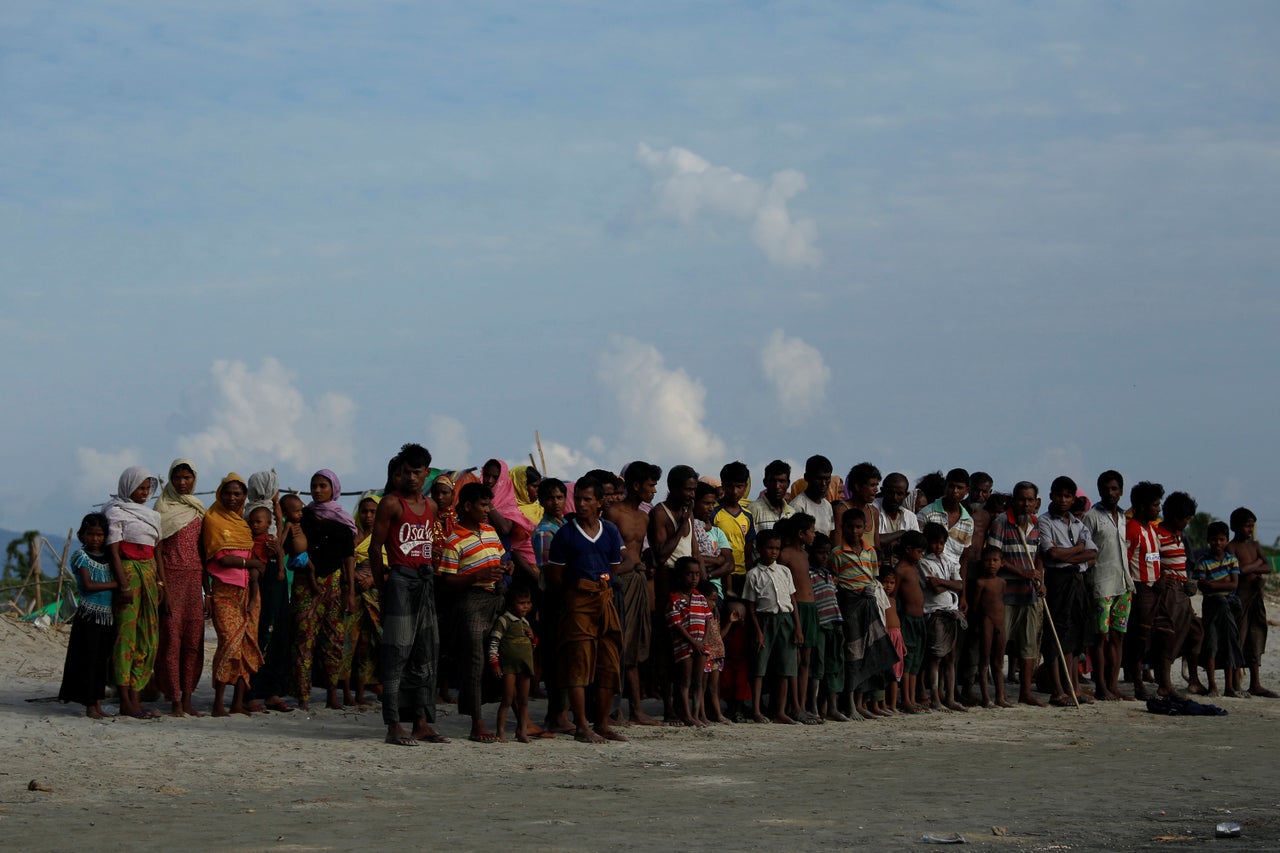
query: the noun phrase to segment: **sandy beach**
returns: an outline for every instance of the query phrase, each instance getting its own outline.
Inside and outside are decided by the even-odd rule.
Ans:
[[[0,773],[0,826],[8,850],[144,849],[300,851],[438,847],[466,850],[752,849],[777,850],[928,848],[921,836],[961,833],[970,845],[1003,850],[1169,849],[1205,846],[1257,850],[1280,847],[1280,794],[1274,780],[1280,761],[1280,699],[1219,699],[1228,717],[1168,718],[1151,715],[1138,703],[1101,703],[1078,710],[1018,708],[811,727],[743,724],[702,729],[630,728],[628,744],[587,747],[564,737],[536,742],[486,745],[465,742],[466,721],[443,705],[440,728],[454,743],[402,749],[382,744],[379,709],[274,713],[229,719],[87,720],[80,707],[56,702],[66,639],[60,629],[41,630],[0,618],[0,741],[7,755]],[[1222,820],[1241,824],[1241,838],[1215,841],[1214,828]],[[1280,687],[1274,654],[1265,680]],[[197,703],[206,709],[212,698],[206,679]],[[33,779],[51,791],[27,790]]]

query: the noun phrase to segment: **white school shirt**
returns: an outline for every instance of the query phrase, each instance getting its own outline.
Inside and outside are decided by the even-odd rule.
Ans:
[[[791,573],[787,567],[775,563],[770,565],[758,564],[747,573],[742,596],[744,600],[756,602],[757,613],[771,614],[792,612],[794,608],[792,598],[796,591]]]

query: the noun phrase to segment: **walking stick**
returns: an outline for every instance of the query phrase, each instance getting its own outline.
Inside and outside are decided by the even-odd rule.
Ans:
[[[1072,698],[1075,708],[1079,709],[1080,705],[1073,684],[1070,671],[1067,667],[1066,658],[1046,598],[1043,612],[1048,623],[1054,640],[1067,682],[1068,689]],[[1027,540],[1020,527],[1016,527],[1019,538],[1029,557],[1033,553],[1028,544]]]
[[[1044,615],[1050,628],[1064,673],[1073,702],[1078,710],[1080,706],[1068,666],[1066,658],[1046,598],[1044,609]]]

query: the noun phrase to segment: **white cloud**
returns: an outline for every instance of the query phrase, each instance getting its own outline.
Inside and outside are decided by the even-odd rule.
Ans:
[[[575,479],[587,471],[599,467],[596,461],[585,453],[558,442],[543,439],[542,444],[542,455],[546,461],[546,471],[541,472],[546,475],[563,479]],[[594,445],[602,447],[598,438],[594,437]],[[593,442],[589,439],[588,448],[593,447]],[[536,448],[534,454],[537,459]]]
[[[101,503],[116,491],[121,473],[128,467],[141,464],[141,451],[133,448],[128,448],[113,452],[106,452],[84,447],[78,447],[76,453],[80,468],[80,478],[75,488],[78,497],[93,504]]]
[[[462,422],[448,415],[432,414],[427,418],[426,431],[427,446],[432,455],[434,465],[438,467],[462,467],[470,464],[470,446],[466,428]]]
[[[655,177],[654,190],[662,213],[687,225],[704,213],[749,223],[751,239],[773,264],[788,267],[815,267],[822,263],[822,251],[816,247],[817,227],[813,218],[792,219],[787,202],[807,188],[806,178],[800,171],[788,169],[775,173],[768,183],[713,164],[689,150],[675,146],[660,152],[642,143],[638,147],[637,157]]]
[[[309,404],[295,384],[295,375],[274,358],[265,358],[256,371],[241,361],[215,360],[210,371],[211,384],[201,390],[206,398],[194,401],[200,411],[191,415],[207,425],[197,432],[179,436],[177,450],[216,474],[228,468],[245,474],[260,467],[288,466],[303,474],[324,466],[340,472],[353,468],[356,437],[354,422],[355,404],[347,395],[326,392]]]
[[[642,457],[666,465],[672,462],[703,466],[720,464],[726,456],[726,444],[704,424],[706,388],[682,369],[669,369],[657,349],[651,345],[627,337],[615,337],[601,358],[597,376],[602,388],[613,395],[620,421],[618,442],[613,455],[628,458]]]
[[[778,399],[782,418],[791,425],[796,425],[806,420],[825,399],[827,385],[832,373],[817,349],[799,338],[788,338],[781,329],[775,329],[769,337],[761,354],[761,365],[765,378],[770,382]]]

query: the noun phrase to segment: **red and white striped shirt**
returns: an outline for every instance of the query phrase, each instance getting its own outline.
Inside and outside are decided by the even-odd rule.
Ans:
[[[1128,546],[1128,563],[1130,575],[1135,582],[1150,585],[1159,580],[1161,569],[1161,560],[1159,539],[1154,525],[1129,519],[1126,526],[1126,535]]]
[[[1187,558],[1184,540],[1181,534],[1168,530],[1162,525],[1158,525],[1154,528],[1158,538],[1161,575],[1171,575],[1182,583],[1188,579],[1187,570]]]

